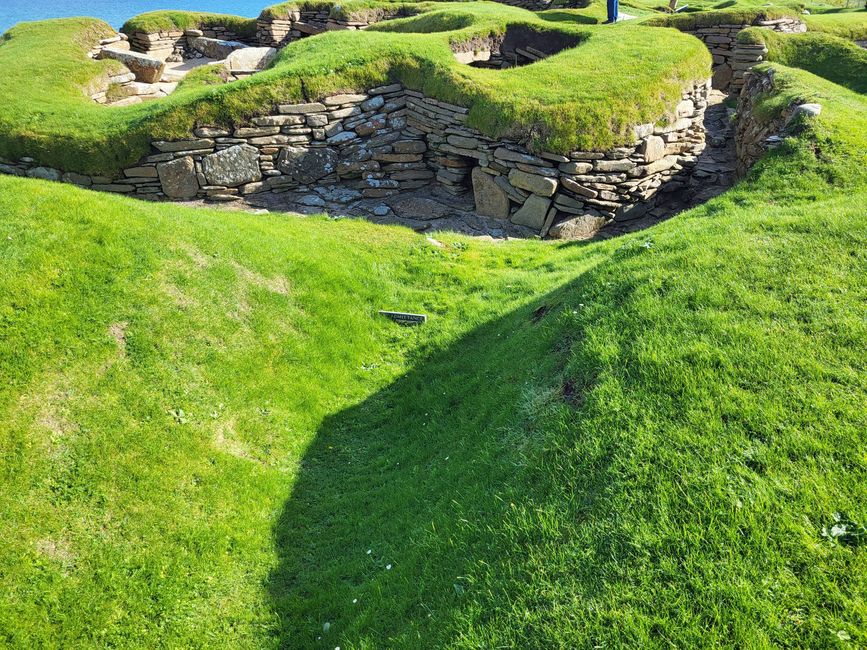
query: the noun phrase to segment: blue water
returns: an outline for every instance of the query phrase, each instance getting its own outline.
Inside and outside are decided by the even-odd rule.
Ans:
[[[60,17],[81,16],[90,16],[104,19],[117,29],[128,19],[143,12],[165,9],[191,10],[233,14],[248,17],[257,17],[262,9],[278,2],[280,0],[0,0],[0,34],[18,22]]]

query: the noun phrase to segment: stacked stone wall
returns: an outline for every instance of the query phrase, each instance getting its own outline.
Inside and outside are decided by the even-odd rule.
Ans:
[[[271,47],[281,47],[295,40],[333,30],[357,30],[364,29],[375,22],[401,17],[409,14],[405,8],[400,8],[390,12],[383,13],[370,20],[347,20],[331,17],[328,9],[316,10],[303,10],[290,13],[284,18],[260,17],[257,21],[257,34],[256,39],[259,45]]]
[[[685,31],[702,40],[713,56],[713,87],[722,91],[737,92],[742,85],[743,73],[757,62],[750,59],[751,55],[746,47],[740,51],[742,56],[738,56],[737,36],[744,29],[755,25],[783,33],[803,33],[808,29],[803,22],[794,18],[781,18],[772,20],[759,20],[751,24],[725,24]]]
[[[782,141],[782,136],[794,114],[800,110],[798,102],[791,104],[772,120],[756,120],[755,104],[760,95],[773,91],[775,72],[772,68],[764,72],[748,71],[744,76],[744,83],[738,102],[736,129],[736,175],[742,178],[750,168],[770,149],[777,147]],[[803,105],[804,109],[810,108],[814,109],[821,108],[816,105]]]
[[[3,163],[0,172],[64,181],[103,191],[169,200],[233,200],[244,195],[335,186],[364,198],[382,198],[435,183],[453,194],[473,193],[479,215],[506,220],[539,233],[565,236],[600,227],[609,221],[636,218],[654,206],[657,194],[684,185],[704,145],[703,118],[710,81],[687,87],[667,124],[637,126],[633,144],[603,152],[576,151],[566,155],[530,151],[518,141],[488,138],[467,125],[468,109],[432,99],[395,83],[363,93],[334,95],[318,102],[277,105],[271,114],[253,118],[249,124],[227,129],[201,125],[186,140],[153,142],[150,154],[114,178],[89,176],[42,167],[31,159]]]
[[[158,31],[150,33],[142,32],[136,32],[127,36],[132,50],[162,60],[179,60],[195,56],[195,52],[190,43],[192,39],[203,36],[209,38],[230,41],[248,42],[226,26],[215,25],[203,29]]]

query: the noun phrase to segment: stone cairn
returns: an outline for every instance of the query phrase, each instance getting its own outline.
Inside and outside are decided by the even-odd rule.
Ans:
[[[210,126],[197,127],[189,140],[152,142],[153,152],[115,178],[93,177],[36,166],[32,159],[3,163],[0,172],[62,180],[99,190],[149,198],[231,200],[250,194],[338,186],[366,198],[382,198],[435,183],[453,194],[473,193],[478,214],[529,228],[541,235],[572,238],[588,236],[610,221],[637,218],[654,206],[657,194],[683,185],[704,146],[703,118],[710,81],[688,86],[674,110],[676,117],[666,125],[638,125],[632,144],[602,152],[578,151],[565,155],[543,152],[533,153],[516,141],[490,139],[467,125],[468,109],[442,102],[395,84],[372,89],[365,93],[333,95],[318,102],[278,105],[273,113],[253,118],[250,124],[229,129]]]

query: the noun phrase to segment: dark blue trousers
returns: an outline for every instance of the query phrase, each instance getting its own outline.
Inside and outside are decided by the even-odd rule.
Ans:
[[[618,0],[607,0],[607,4],[608,22],[613,23],[617,21],[619,12],[619,5]]]

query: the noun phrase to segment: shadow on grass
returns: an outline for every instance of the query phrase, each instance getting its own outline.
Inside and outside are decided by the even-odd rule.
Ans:
[[[280,561],[268,584],[281,647],[441,647],[461,637],[471,627],[495,620],[509,611],[511,596],[539,571],[532,551],[541,537],[548,543],[562,533],[556,520],[594,507],[604,486],[614,482],[606,463],[611,451],[599,445],[584,458],[595,470],[577,474],[568,491],[581,494],[573,512],[564,511],[557,448],[566,439],[571,446],[582,436],[576,419],[582,394],[592,387],[593,363],[587,364],[586,376],[563,381],[563,363],[581,332],[572,310],[593,280],[589,275],[476,330],[426,360],[381,392],[326,419],[305,455],[295,486],[274,531]],[[591,561],[570,569],[587,596],[598,588],[598,565]],[[613,556],[602,538],[589,556]]]

